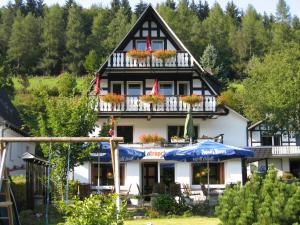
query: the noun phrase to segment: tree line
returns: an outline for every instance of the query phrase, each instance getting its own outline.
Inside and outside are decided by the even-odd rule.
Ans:
[[[16,75],[57,75],[64,71],[68,71],[81,76],[86,73],[92,73],[104,60],[116,45],[120,41],[147,6],[142,0],[132,10],[128,0],[112,0],[109,8],[100,5],[85,9],[72,0],[67,0],[63,6],[55,5],[49,7],[43,3],[43,0],[16,0],[0,9],[0,64],[6,67],[9,73]],[[292,41],[300,43],[300,19],[296,16],[292,17],[284,0],[279,0],[276,15],[261,14],[256,11],[254,7],[250,6],[244,11],[238,8],[233,2],[229,2],[224,10],[217,2],[210,8],[206,1],[180,0],[177,5],[174,0],[167,0],[155,7],[179,37],[192,52],[197,59],[201,60],[205,67],[218,75],[220,80],[226,82],[233,79],[240,79],[245,77],[245,67],[250,59],[254,56],[262,56],[269,51],[281,48],[283,43]]]

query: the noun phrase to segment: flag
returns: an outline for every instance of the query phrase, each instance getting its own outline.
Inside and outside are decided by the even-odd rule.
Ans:
[[[101,76],[98,74],[97,73],[95,88],[95,93],[97,96],[100,92],[100,88]]]
[[[147,36],[146,41],[146,50],[148,51],[152,51],[151,46],[151,44],[149,36]]]
[[[158,87],[158,80],[156,79],[153,86],[152,91],[151,90],[150,95],[158,95],[159,94]]]

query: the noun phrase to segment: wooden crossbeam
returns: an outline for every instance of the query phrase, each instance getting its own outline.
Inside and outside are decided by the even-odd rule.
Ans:
[[[0,143],[7,142],[67,142],[93,142],[111,142],[109,141],[117,142],[121,142],[124,140],[123,137],[0,137]]]

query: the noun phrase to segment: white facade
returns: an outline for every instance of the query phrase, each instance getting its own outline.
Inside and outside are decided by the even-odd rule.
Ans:
[[[9,143],[7,148],[6,159],[6,165],[5,165],[9,170],[10,175],[25,175],[25,163],[22,158],[23,154],[26,152],[33,154],[35,153],[35,144],[33,143]],[[22,135],[11,129],[3,126],[0,126],[0,136],[5,137],[22,137]]]

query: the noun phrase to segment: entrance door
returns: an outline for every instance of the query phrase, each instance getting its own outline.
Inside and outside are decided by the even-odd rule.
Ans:
[[[293,175],[299,179],[300,177],[300,160],[298,159],[290,159],[290,171]]]
[[[143,172],[143,194],[151,194],[153,189],[153,186],[156,182],[157,184],[157,163],[143,163],[142,168]]]

